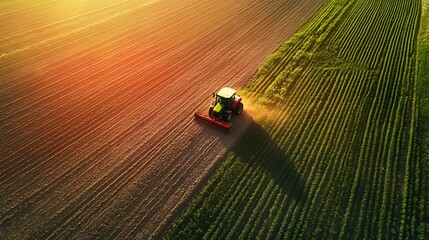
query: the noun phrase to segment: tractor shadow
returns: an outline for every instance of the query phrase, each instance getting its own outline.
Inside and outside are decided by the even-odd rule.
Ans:
[[[274,141],[262,126],[255,122],[249,114],[243,111],[243,115],[235,119],[233,123],[237,126],[230,135],[238,134],[237,138],[231,146],[229,150],[244,162],[257,166],[263,169],[266,173],[277,185],[279,185],[286,194],[299,203],[305,203],[307,200],[308,194],[305,190],[305,183],[302,178],[287,152],[279,147],[278,143]]]

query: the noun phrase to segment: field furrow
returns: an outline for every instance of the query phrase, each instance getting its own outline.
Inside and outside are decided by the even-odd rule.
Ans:
[[[248,113],[232,121],[237,125],[234,134],[226,135],[218,129],[193,120],[193,113],[198,109],[207,110],[211,93],[224,86],[239,88],[249,79],[263,60],[307,21],[325,1],[271,1],[249,0],[232,1],[158,0],[87,1],[59,2],[50,0],[32,1],[1,1],[0,26],[0,239],[93,238],[159,238],[190,198],[199,190],[237,140],[253,122]],[[247,168],[250,173],[259,174],[257,169]],[[236,181],[241,186],[246,186],[245,182]]]

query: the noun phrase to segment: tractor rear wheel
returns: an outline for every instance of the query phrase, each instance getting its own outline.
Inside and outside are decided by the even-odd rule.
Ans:
[[[213,116],[213,108],[212,105],[209,109],[209,113],[208,111],[209,116]]]
[[[238,103],[238,104],[235,110],[234,109],[234,114],[236,115],[240,115],[242,113],[244,105],[243,107],[243,103],[239,102],[241,103]]]

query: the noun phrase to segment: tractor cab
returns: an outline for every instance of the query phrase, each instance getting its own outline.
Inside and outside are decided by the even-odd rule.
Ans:
[[[241,102],[241,97],[237,95],[235,90],[231,88],[225,87],[218,92],[213,94],[215,100],[212,104],[209,109],[209,116],[228,122],[230,121],[231,115],[233,112],[238,115],[242,112],[243,106]]]
[[[226,88],[222,88],[217,94],[213,94],[215,98],[215,102],[220,104],[227,109],[232,110],[232,106],[235,99],[236,93],[237,92],[233,89],[225,87]]]

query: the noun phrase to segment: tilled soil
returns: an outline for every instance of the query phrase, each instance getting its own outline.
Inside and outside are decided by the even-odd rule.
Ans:
[[[193,119],[193,113],[199,109],[206,112],[211,99],[211,93],[224,86],[239,88],[249,79],[266,57],[308,20],[324,1],[266,1],[261,0],[217,1],[178,0],[138,1],[69,1],[65,3],[50,0],[30,1],[21,0],[0,2],[0,166],[0,239],[51,238],[158,238],[218,165],[234,142],[238,140],[252,120],[248,112],[234,119],[234,131],[228,135],[221,129]]]

